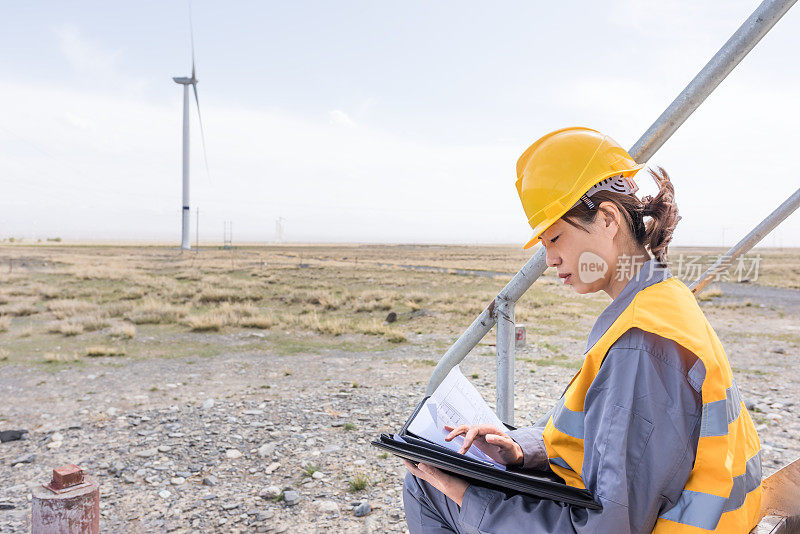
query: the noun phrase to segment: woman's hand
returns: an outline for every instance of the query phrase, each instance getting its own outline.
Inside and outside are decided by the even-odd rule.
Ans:
[[[426,481],[446,496],[452,500],[460,507],[462,504],[464,495],[469,484],[462,479],[451,475],[434,467],[424,463],[414,464],[404,458],[404,462],[408,469],[413,475]]]
[[[485,424],[481,425],[462,425],[456,428],[445,426],[445,431],[451,432],[444,438],[447,442],[460,435],[464,435],[464,442],[459,452],[465,454],[473,444],[480,450],[495,461],[504,465],[521,465],[524,459],[521,447],[503,431],[492,425]]]

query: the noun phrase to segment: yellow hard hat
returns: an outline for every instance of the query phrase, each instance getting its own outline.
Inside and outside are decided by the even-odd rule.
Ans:
[[[537,242],[540,235],[578,202],[595,186],[607,179],[618,177],[624,192],[634,192],[638,189],[630,178],[642,168],[622,147],[611,138],[593,129],[581,127],[571,127],[554,131],[544,136],[531,145],[518,160],[516,187],[534,236],[523,248],[529,248]],[[618,190],[615,185],[597,188]]]

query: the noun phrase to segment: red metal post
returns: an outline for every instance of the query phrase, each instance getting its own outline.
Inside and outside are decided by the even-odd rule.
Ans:
[[[72,464],[54,469],[52,480],[47,484],[33,489],[31,528],[31,534],[99,534],[99,483],[94,479],[84,476],[82,469]]]

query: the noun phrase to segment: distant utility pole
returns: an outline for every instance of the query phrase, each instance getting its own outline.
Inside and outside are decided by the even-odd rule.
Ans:
[[[277,217],[275,224],[275,230],[276,238],[275,236],[276,243],[283,243],[284,231],[283,222],[286,220],[282,217]]]
[[[230,249],[232,246],[232,221],[224,221],[224,249]]]
[[[196,208],[196,253],[199,253],[199,208],[200,207]]]

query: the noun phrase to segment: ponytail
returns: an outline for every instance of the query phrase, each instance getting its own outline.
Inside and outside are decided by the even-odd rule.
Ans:
[[[645,245],[659,262],[666,265],[668,248],[675,228],[680,219],[674,197],[674,187],[666,171],[660,167],[647,170],[660,189],[655,196],[646,196],[641,199],[642,206],[641,211],[641,217],[650,216],[651,220],[647,223],[642,239],[639,243]]]

